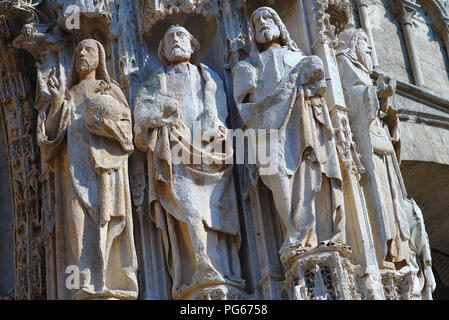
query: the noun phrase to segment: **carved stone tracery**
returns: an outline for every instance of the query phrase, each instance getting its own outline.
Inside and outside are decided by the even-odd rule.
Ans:
[[[185,14],[193,13],[213,18],[219,14],[214,0],[141,0],[141,10],[142,8],[140,19],[141,29],[148,33],[154,24],[170,15],[182,13],[187,13]]]
[[[33,299],[45,297],[45,272],[43,240],[41,236],[42,218],[40,207],[40,192],[37,180],[40,174],[39,165],[39,152],[35,139],[35,130],[36,124],[30,92],[30,85],[27,78],[23,74],[18,51],[11,46],[11,34],[4,15],[0,15],[0,105],[2,109],[2,118],[5,123],[8,139],[9,159],[12,179],[14,200],[15,260],[15,286],[13,295],[14,299]]]

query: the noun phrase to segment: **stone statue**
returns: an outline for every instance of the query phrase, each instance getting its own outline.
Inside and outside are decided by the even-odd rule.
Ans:
[[[388,110],[381,110],[378,97],[388,95],[387,91],[391,91],[391,87],[387,85],[380,90],[373,83],[370,77],[373,68],[368,45],[368,37],[362,29],[351,29],[340,33],[340,47],[337,53],[337,59],[346,101],[350,110],[350,119],[356,142],[361,149],[362,161],[366,171],[365,177],[362,177],[361,183],[365,191],[372,226],[376,232],[373,233],[377,248],[378,263],[380,268],[400,269],[409,263],[409,248],[408,243],[410,235],[404,203],[406,196],[396,155],[389,129],[385,120]]]
[[[240,62],[233,68],[234,88],[234,96],[238,110],[246,128],[257,129],[277,129],[279,137],[275,174],[265,174],[258,168],[263,183],[271,190],[279,217],[284,241],[280,250],[281,260],[287,268],[294,257],[309,250],[321,247],[330,247],[347,254],[343,201],[342,178],[334,138],[334,133],[326,103],[323,97],[326,87],[322,60],[316,56],[307,56],[298,49],[277,13],[269,7],[261,7],[252,14],[251,21],[254,43],[249,58]]]
[[[193,65],[201,45],[184,27],[171,26],[159,44],[159,56],[165,65],[147,79],[137,94],[134,113],[135,121],[134,129],[136,146],[148,154],[149,198],[151,216],[162,233],[166,255],[166,259],[173,282],[172,295],[174,299],[230,299],[240,297],[245,284],[241,277],[239,256],[240,234],[235,189],[232,177],[232,148],[228,140],[225,122],[227,115],[226,96],[222,81],[216,73],[203,64]],[[182,161],[176,161],[177,154],[176,150],[186,153]],[[225,151],[213,148],[217,146],[226,145]]]
[[[38,122],[38,142],[45,159],[55,173],[56,195],[55,230],[57,282],[58,299],[136,299],[138,294],[136,271],[138,266],[133,236],[132,212],[128,174],[128,156],[133,152],[131,114],[128,104],[121,90],[109,76],[106,67],[105,52],[103,46],[95,40],[88,39],[80,42],[74,51],[69,89],[57,80],[55,70],[49,75],[48,86],[51,96],[51,105],[40,111]],[[79,286],[76,279],[71,283],[66,272],[75,268],[79,273]]]
[[[436,286],[431,269],[430,250],[421,212],[414,201],[407,199],[407,195],[399,166],[400,160],[400,136],[397,113],[393,100],[396,83],[394,79],[380,75],[378,81],[378,86],[374,85],[370,77],[372,66],[368,37],[362,29],[348,29],[339,35],[340,47],[337,53],[337,59],[346,101],[350,110],[350,120],[356,142],[361,149],[362,161],[366,171],[361,180],[365,193],[371,223],[378,262],[381,269],[400,270],[405,267],[410,268],[416,275],[421,283],[413,285],[414,295],[421,287],[423,299],[431,298],[431,293]]]

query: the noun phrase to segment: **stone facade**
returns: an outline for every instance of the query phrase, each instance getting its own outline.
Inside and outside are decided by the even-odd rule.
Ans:
[[[7,0],[0,2],[0,178],[0,297],[6,299],[377,299],[384,300],[447,298],[449,282],[449,221],[446,217],[449,195],[449,94],[449,3],[437,0],[177,0],[89,1],[53,0],[37,1]],[[259,160],[251,163],[251,151],[268,137],[277,157],[267,167]],[[246,132],[249,143],[240,148],[238,132]],[[179,150],[185,158],[175,162]],[[243,153],[246,161],[237,161]]]

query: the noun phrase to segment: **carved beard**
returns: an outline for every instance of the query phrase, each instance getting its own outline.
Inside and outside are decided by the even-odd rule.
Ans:
[[[370,73],[373,69],[373,64],[372,60],[371,55],[365,52],[362,52],[358,46],[356,48],[357,59],[358,57],[359,62],[361,62],[368,70]]]
[[[265,29],[256,33],[256,40],[257,42],[262,44],[271,42],[279,38],[280,36],[280,32],[279,28],[271,28],[269,29]]]
[[[188,51],[182,48],[176,47],[170,50],[166,50],[168,51],[166,54],[166,59],[171,62],[177,62],[189,60],[191,56],[191,52]]]
[[[85,72],[89,73],[95,70],[95,66],[91,65],[87,59],[86,60],[82,60],[78,61],[78,72],[82,71]]]

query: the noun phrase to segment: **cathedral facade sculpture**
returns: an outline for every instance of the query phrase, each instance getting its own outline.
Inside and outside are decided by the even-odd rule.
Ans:
[[[239,256],[240,234],[236,197],[232,175],[232,150],[229,146],[225,122],[227,115],[227,102],[222,80],[214,71],[202,64],[194,64],[200,48],[198,41],[183,27],[171,26],[161,40],[158,53],[165,65],[147,79],[137,94],[134,113],[135,125],[134,129],[136,146],[148,155],[149,194],[150,214],[162,234],[167,263],[173,283],[172,294],[174,299],[191,299],[195,298],[226,299],[238,298],[242,296],[245,283],[241,276]],[[215,152],[211,147],[213,143],[229,147]],[[184,154],[181,161],[177,160],[179,150]]]
[[[306,56],[295,44],[277,13],[271,8],[261,7],[252,14],[250,22],[252,27],[254,44],[249,58],[237,64],[233,69],[234,85],[234,95],[239,113],[246,127],[253,129],[279,129],[278,153],[275,166],[276,172],[270,175],[259,174],[264,184],[271,190],[283,232],[284,241],[280,250],[281,261],[287,266],[295,256],[323,245],[346,249],[345,220],[341,174],[335,145],[333,129],[324,97],[326,86],[322,61],[318,56]]]
[[[336,54],[346,100],[350,111],[350,121],[356,142],[361,149],[362,161],[366,171],[361,181],[364,190],[373,233],[375,247],[379,268],[389,270],[407,270],[411,267],[414,271],[414,294],[421,297],[421,292],[426,299],[430,297],[429,293],[433,291],[435,284],[431,268],[430,250],[424,244],[422,240],[428,238],[423,226],[423,218],[419,208],[413,200],[408,199],[399,166],[400,160],[400,134],[398,124],[397,111],[394,105],[394,92],[396,84],[394,79],[382,76],[378,80],[378,86],[374,85],[370,75],[373,69],[368,37],[362,29],[348,29],[339,35],[340,47]],[[422,270],[418,280],[416,280],[417,264],[422,266]]]
[[[34,3],[6,0],[0,4],[0,175],[3,190],[8,190],[0,200],[1,239],[0,252],[0,270],[12,269],[0,276],[0,299],[199,299],[355,299],[431,299],[438,277],[433,277],[432,260],[441,248],[431,246],[423,223],[436,220],[424,205],[422,196],[410,187],[410,171],[402,179],[401,170],[415,170],[414,153],[434,151],[418,145],[421,137],[412,131],[422,125],[441,125],[446,101],[394,73],[398,80],[379,71],[390,65],[405,72],[407,58],[385,59],[385,48],[371,61],[369,43],[376,31],[369,23],[370,4],[344,0],[289,0],[282,1],[228,0],[134,0],[120,3],[84,0],[49,0]],[[448,33],[443,19],[433,26],[437,33]],[[439,258],[434,260],[434,270],[444,265]],[[411,76],[419,65],[413,57]],[[431,144],[447,141],[443,134]],[[430,105],[418,104],[429,97]]]
[[[88,39],[80,42],[76,48],[73,57],[70,83],[68,89],[58,80],[54,68],[47,83],[51,96],[50,106],[40,111],[38,122],[38,142],[45,159],[55,174],[56,196],[55,228],[57,288],[59,299],[136,299],[138,294],[136,252],[134,247],[132,213],[129,185],[127,158],[133,151],[131,117],[131,113],[124,95],[108,74],[103,46],[96,40]],[[79,285],[70,289],[66,282],[67,270],[73,271],[72,267],[79,271]]]

